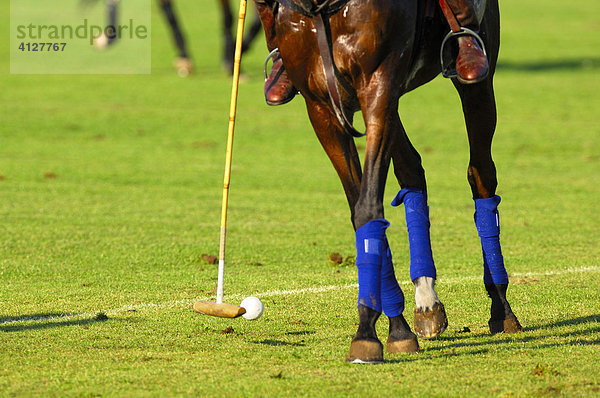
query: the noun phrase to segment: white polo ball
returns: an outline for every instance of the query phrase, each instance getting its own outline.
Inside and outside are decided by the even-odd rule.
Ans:
[[[261,317],[264,310],[264,306],[259,298],[252,296],[248,296],[241,302],[240,306],[244,308],[247,312],[242,315],[246,320],[255,320]]]

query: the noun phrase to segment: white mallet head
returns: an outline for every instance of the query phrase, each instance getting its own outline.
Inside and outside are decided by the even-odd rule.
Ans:
[[[244,308],[246,311],[242,316],[248,320],[255,320],[261,317],[264,310],[264,307],[262,303],[259,298],[252,296],[248,296],[241,302],[240,306]]]

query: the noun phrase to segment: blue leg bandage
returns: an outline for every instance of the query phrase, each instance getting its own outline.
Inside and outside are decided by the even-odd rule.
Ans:
[[[381,291],[381,272],[382,258],[385,254],[385,232],[390,223],[384,219],[376,219],[369,222],[356,230],[356,240],[357,256],[356,263],[358,270],[359,293],[358,300],[358,305],[364,305],[378,312],[382,312]]]
[[[481,242],[483,254],[484,266],[484,283],[489,284],[508,284],[508,276],[504,264],[499,238],[500,231],[499,224],[499,215],[497,207],[502,199],[497,195],[493,197],[485,199],[474,199],[475,203],[475,222]]]
[[[358,229],[356,233],[357,261],[359,289],[358,305],[364,305],[380,312],[384,311],[386,315],[392,317],[402,314],[404,307],[404,297],[395,277],[391,254],[385,233],[389,225],[388,221],[384,219],[377,219],[369,222]]]
[[[397,281],[394,270],[391,251],[386,238],[385,243],[387,248],[386,255],[382,258],[381,285],[381,295],[383,311],[387,317],[393,317],[401,315],[404,310],[404,295]]]
[[[408,231],[411,263],[410,267],[411,281],[423,276],[436,278],[436,271],[432,254],[429,227],[430,229],[429,215],[429,211],[426,194],[421,190],[410,188],[405,188],[400,191],[392,202],[392,206],[398,206],[404,202],[405,207],[406,219]]]

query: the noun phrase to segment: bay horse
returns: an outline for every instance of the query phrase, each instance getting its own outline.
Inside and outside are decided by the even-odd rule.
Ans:
[[[401,189],[391,205],[404,204],[409,237],[411,279],[415,286],[415,332],[422,338],[433,338],[442,333],[448,325],[445,310],[434,289],[436,272],[431,251],[426,179],[420,156],[405,132],[398,113],[399,97],[433,79],[444,69],[439,55],[457,50],[454,45],[447,43],[449,27],[439,8],[430,0],[277,0],[275,22],[279,51],[290,79],[304,98],[309,118],[317,137],[337,172],[346,195],[356,236],[358,279],[359,283],[358,304],[359,325],[346,360],[355,363],[382,362],[383,347],[375,332],[375,325],[382,311],[390,318],[387,353],[419,351],[418,340],[403,316],[404,298],[396,279],[386,232],[389,223],[384,217],[383,196],[390,163]],[[481,21],[479,33],[487,52],[491,72],[486,79],[476,84],[462,84],[453,78],[453,83],[461,99],[470,149],[470,157],[467,174],[475,205],[475,222],[482,245],[484,284],[491,301],[490,333],[517,332],[523,330],[506,299],[508,279],[500,250],[496,169],[491,154],[491,145],[497,119],[493,85],[493,77],[499,50],[499,12],[497,0],[482,0],[480,4]],[[362,167],[354,140],[355,131],[347,125],[356,111],[361,111],[366,128],[366,148]],[[330,83],[334,74],[335,84]]]

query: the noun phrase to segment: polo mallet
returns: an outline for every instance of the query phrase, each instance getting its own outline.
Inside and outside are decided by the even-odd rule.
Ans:
[[[247,0],[240,0],[234,63],[230,108],[228,133],[222,203],[218,273],[217,292],[216,302],[198,301],[194,303],[193,307],[194,311],[207,315],[225,318],[236,318],[246,313],[246,309],[240,306],[231,304],[223,303],[223,289],[225,257],[226,229],[228,199],[230,179],[232,155],[235,121],[242,50],[242,43],[246,10],[247,4]]]

